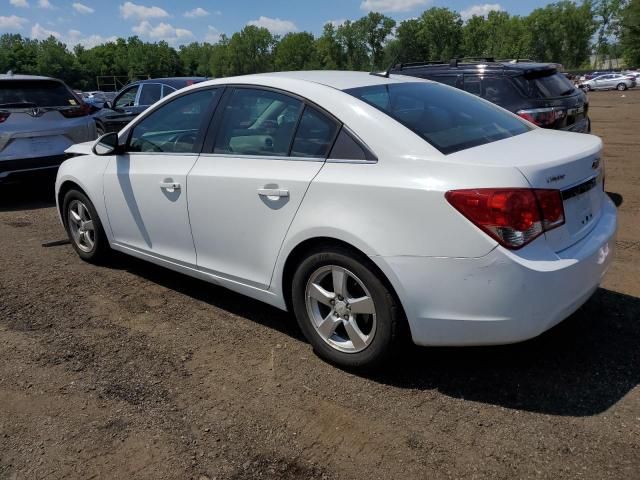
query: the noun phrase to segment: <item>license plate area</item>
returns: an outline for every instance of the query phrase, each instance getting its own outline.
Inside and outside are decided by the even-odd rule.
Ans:
[[[564,203],[566,225],[571,235],[579,235],[581,231],[590,228],[599,215],[600,211],[603,194],[602,189],[602,177],[599,175],[589,179],[583,183],[562,191],[562,195]]]

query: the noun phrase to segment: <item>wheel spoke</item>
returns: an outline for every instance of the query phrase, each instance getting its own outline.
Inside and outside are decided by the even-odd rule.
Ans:
[[[318,330],[321,335],[326,339],[330,338],[333,334],[338,325],[342,322],[334,316],[331,312],[318,326]]]
[[[332,274],[333,286],[335,294],[344,297],[346,296],[346,283],[347,277],[346,272],[342,269],[335,267],[332,270]]]
[[[94,244],[94,242],[89,233],[90,232],[85,232],[84,235],[85,242],[88,248],[92,249]]]
[[[81,218],[79,214],[75,211],[72,209],[69,210],[70,216],[71,218],[74,223],[78,224],[81,222]]]
[[[312,283],[309,290],[308,295],[320,303],[329,306],[331,305],[331,301],[335,296],[335,294],[326,290],[322,287],[316,283]]]
[[[89,212],[88,211],[84,204],[80,203],[78,205],[78,211],[82,220],[85,221],[90,220]]]
[[[94,225],[92,220],[90,220],[86,222],[85,221],[84,228],[87,231],[94,231]]]
[[[349,305],[353,314],[375,314],[375,309],[373,301],[369,296],[365,296],[358,298],[349,300]]]
[[[361,332],[353,317],[348,321],[344,322],[344,326],[348,336],[352,343],[354,348],[359,350],[365,348],[366,346],[367,337]]]

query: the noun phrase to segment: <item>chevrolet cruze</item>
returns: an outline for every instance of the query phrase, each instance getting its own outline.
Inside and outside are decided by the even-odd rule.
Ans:
[[[605,193],[601,139],[591,135],[545,130],[475,96],[447,86],[420,79],[353,72],[298,72],[257,75],[208,81],[180,91],[162,100],[117,134],[106,134],[94,144],[78,144],[68,151],[77,156],[62,163],[55,188],[61,219],[80,258],[92,262],[104,261],[111,248],[230,289],[294,313],[306,337],[321,357],[346,367],[371,367],[383,363],[405,333],[417,344],[461,346],[512,343],[536,336],[570,315],[594,293],[612,260],[617,211]]]

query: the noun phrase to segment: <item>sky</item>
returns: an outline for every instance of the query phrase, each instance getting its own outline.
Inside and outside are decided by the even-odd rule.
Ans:
[[[317,34],[321,33],[323,25],[328,22],[338,23],[357,19],[371,11],[381,12],[399,21],[418,16],[424,10],[433,6],[445,6],[460,12],[464,20],[474,14],[485,15],[492,10],[504,10],[512,14],[524,15],[551,2],[542,0],[491,0],[489,4],[470,0],[218,0],[130,0],[0,0],[0,33],[19,33],[29,38],[43,39],[52,35],[70,46],[81,44],[89,47],[120,37],[138,36],[145,41],[166,41],[173,46],[199,41],[215,42],[223,32],[229,35],[248,25],[263,26],[279,36],[289,32],[308,31]]]

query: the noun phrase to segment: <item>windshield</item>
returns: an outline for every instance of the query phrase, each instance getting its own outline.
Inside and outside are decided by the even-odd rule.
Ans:
[[[0,109],[2,105],[12,105],[17,106],[21,105],[32,104],[38,107],[50,107],[75,106],[79,104],[76,98],[65,85],[59,82],[51,80],[10,80],[8,81],[0,81]]]
[[[453,88],[434,83],[399,83],[362,87],[346,90],[346,92],[382,111],[420,136],[444,154],[448,154],[528,132],[531,128],[524,122],[498,107]]]

